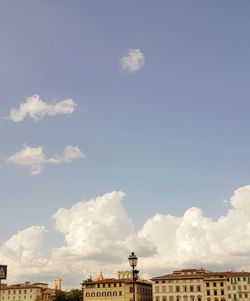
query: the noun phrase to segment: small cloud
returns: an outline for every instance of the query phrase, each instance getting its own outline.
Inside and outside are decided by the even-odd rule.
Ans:
[[[36,148],[32,148],[28,146],[26,147],[25,147],[20,151],[16,153],[7,159],[7,163],[12,163],[18,165],[26,166],[30,167],[32,176],[40,173],[43,165],[45,162],[45,157],[43,152],[43,148],[40,146]]]
[[[70,115],[74,112],[76,108],[76,104],[73,99],[68,99],[57,102],[51,104],[47,103],[41,99],[39,95],[32,95],[34,96],[27,97],[25,102],[21,103],[18,108],[12,108],[9,115],[8,119],[12,120],[14,122],[22,122],[25,118],[29,117],[35,120],[38,120],[46,116],[66,115]]]
[[[145,57],[143,52],[139,49],[131,49],[127,52],[129,53],[121,59],[121,70],[129,73],[133,73],[141,69],[145,63]]]
[[[47,162],[52,164],[56,164],[69,163],[76,159],[85,158],[85,156],[78,147],[74,147],[70,145],[69,145],[65,147],[63,154],[57,154],[53,157],[49,159],[48,160]]]
[[[34,148],[28,146],[23,148],[22,150],[16,153],[7,159],[7,163],[10,163],[18,165],[30,167],[32,175],[36,175],[41,173],[43,167],[47,164],[57,164],[57,165],[65,163],[70,163],[74,160],[83,158],[84,160],[85,156],[78,147],[69,145],[65,147],[64,151],[62,155],[57,154],[51,158],[46,159],[45,155],[41,146]]]

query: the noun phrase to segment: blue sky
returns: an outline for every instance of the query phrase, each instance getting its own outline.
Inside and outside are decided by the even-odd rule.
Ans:
[[[7,241],[14,233],[34,225],[44,225],[49,231],[45,239],[45,248],[62,243],[63,239],[54,229],[52,217],[59,208],[69,208],[78,201],[90,199],[119,189],[127,194],[122,204],[137,230],[149,219],[156,213],[182,216],[188,208],[197,207],[202,208],[206,216],[216,219],[227,213],[229,205],[223,200],[229,200],[235,189],[249,184],[249,160],[250,142],[248,138],[250,99],[250,21],[249,17],[250,5],[248,1],[93,1],[0,1],[0,66],[1,142],[0,146],[1,174],[1,191],[0,204],[3,209],[0,221],[0,243]],[[39,175],[31,175],[29,168],[6,163],[7,159],[27,146],[35,148],[41,145],[47,158],[63,152],[66,145],[77,146],[87,158],[73,161],[69,164],[46,165]],[[18,123],[7,119],[12,108],[17,108],[33,95],[39,95],[44,102],[50,104],[71,98],[78,105],[73,114],[41,118],[38,122],[29,117]],[[144,55],[144,65],[135,72],[121,71],[121,60],[132,49],[139,49]]]

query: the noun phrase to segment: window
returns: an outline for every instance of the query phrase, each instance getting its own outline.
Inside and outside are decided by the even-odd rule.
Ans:
[[[228,297],[231,298],[231,294],[228,294]]]
[[[109,290],[107,293],[107,296],[112,296],[112,294]]]
[[[162,292],[165,293],[166,291],[166,286],[162,286]]]
[[[223,287],[224,283],[222,282],[220,282],[220,286]]]
[[[112,284],[108,283],[108,287],[111,287],[111,285]]]
[[[122,296],[122,291],[119,291],[119,296]]]
[[[221,295],[224,295],[224,290],[221,290]]]
[[[176,292],[180,292],[180,287],[178,286],[176,286]],[[177,301],[179,301],[178,299]]]
[[[183,286],[183,291],[186,292],[187,292],[187,286]]]
[[[190,292],[193,292],[194,291],[193,286],[190,286]]]
[[[102,292],[102,296],[106,296],[106,292]]]
[[[113,296],[117,296],[117,292],[115,290],[113,293]]]
[[[95,293],[93,291],[91,294],[91,297],[95,297]]]
[[[213,282],[213,287],[216,287],[216,282]]]
[[[197,286],[197,291],[200,292],[201,291],[201,287],[199,286]]]
[[[200,296],[198,296],[197,299],[197,301],[202,301],[202,297]]]
[[[248,294],[246,293],[244,294],[245,298],[248,298]]]
[[[173,286],[169,286],[169,292],[173,292]]]
[[[160,297],[158,296],[156,296],[155,300],[158,301],[160,301]]]
[[[155,286],[155,292],[158,293],[159,293],[159,286]]]
[[[166,296],[163,296],[162,299],[162,301],[167,301],[167,300]]]
[[[176,301],[180,301],[181,299],[181,297],[180,296],[176,296]]]
[[[172,296],[170,296],[169,299],[169,301],[174,301],[174,297]]]
[[[210,290],[207,290],[207,295],[210,296]]]
[[[206,285],[206,287],[209,287],[209,282],[207,282]]]
[[[97,292],[97,297],[101,296],[101,293],[99,292]]]
[[[114,287],[116,287],[116,285],[118,284],[114,283]]]
[[[123,286],[122,285],[122,283],[119,283],[119,287]]]
[[[214,290],[214,294],[216,297],[217,293],[217,290]]]

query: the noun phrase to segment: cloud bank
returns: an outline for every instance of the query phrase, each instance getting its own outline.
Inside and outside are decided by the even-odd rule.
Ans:
[[[31,227],[14,235],[0,247],[0,257],[8,264],[11,279],[17,279],[21,277],[20,271],[23,266],[30,280],[39,271],[41,280],[46,279],[52,275],[59,274],[69,285],[77,284],[85,277],[96,274],[102,267],[106,274],[114,276],[117,270],[128,269],[127,257],[131,251],[135,251],[139,258],[139,268],[142,272],[153,276],[165,273],[171,270],[186,267],[214,267],[226,269],[234,268],[240,270],[250,270],[250,184],[235,191],[229,203],[230,207],[227,213],[216,220],[205,216],[200,208],[189,208],[181,217],[158,213],[148,220],[138,232],[135,228],[133,222],[128,216],[122,203],[125,196],[124,192],[114,191],[93,199],[76,203],[70,208],[61,208],[54,214],[55,228],[64,237],[65,245],[52,249],[47,257],[40,252],[40,244],[45,231],[44,227]]]
[[[121,60],[121,70],[125,72],[132,73],[133,73],[140,70],[143,66],[145,63],[145,57],[143,52],[139,49],[130,49],[127,54]]]
[[[12,120],[14,122],[22,122],[25,118],[29,117],[35,120],[38,120],[46,116],[66,115],[70,115],[74,112],[76,108],[76,104],[73,99],[68,99],[57,102],[51,104],[47,103],[41,99],[39,95],[34,95],[26,98],[25,102],[21,103],[18,108],[11,108],[8,119]]]
[[[30,168],[32,176],[41,173],[43,167],[47,164],[57,164],[57,165],[66,163],[70,163],[74,160],[79,159],[84,159],[85,156],[78,147],[69,145],[65,147],[63,154],[57,154],[50,158],[46,159],[45,155],[41,146],[35,147],[34,148],[27,146],[18,152],[14,154],[7,159],[7,163],[10,163],[22,166],[26,166]]]

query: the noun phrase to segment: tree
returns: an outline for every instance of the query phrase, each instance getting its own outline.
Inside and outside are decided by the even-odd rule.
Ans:
[[[83,299],[83,295],[81,290],[77,289],[72,289],[66,293],[66,298],[67,300],[65,301],[82,301]]]
[[[55,294],[55,296],[54,301],[67,301],[66,294],[66,292],[59,290],[57,290]]]

